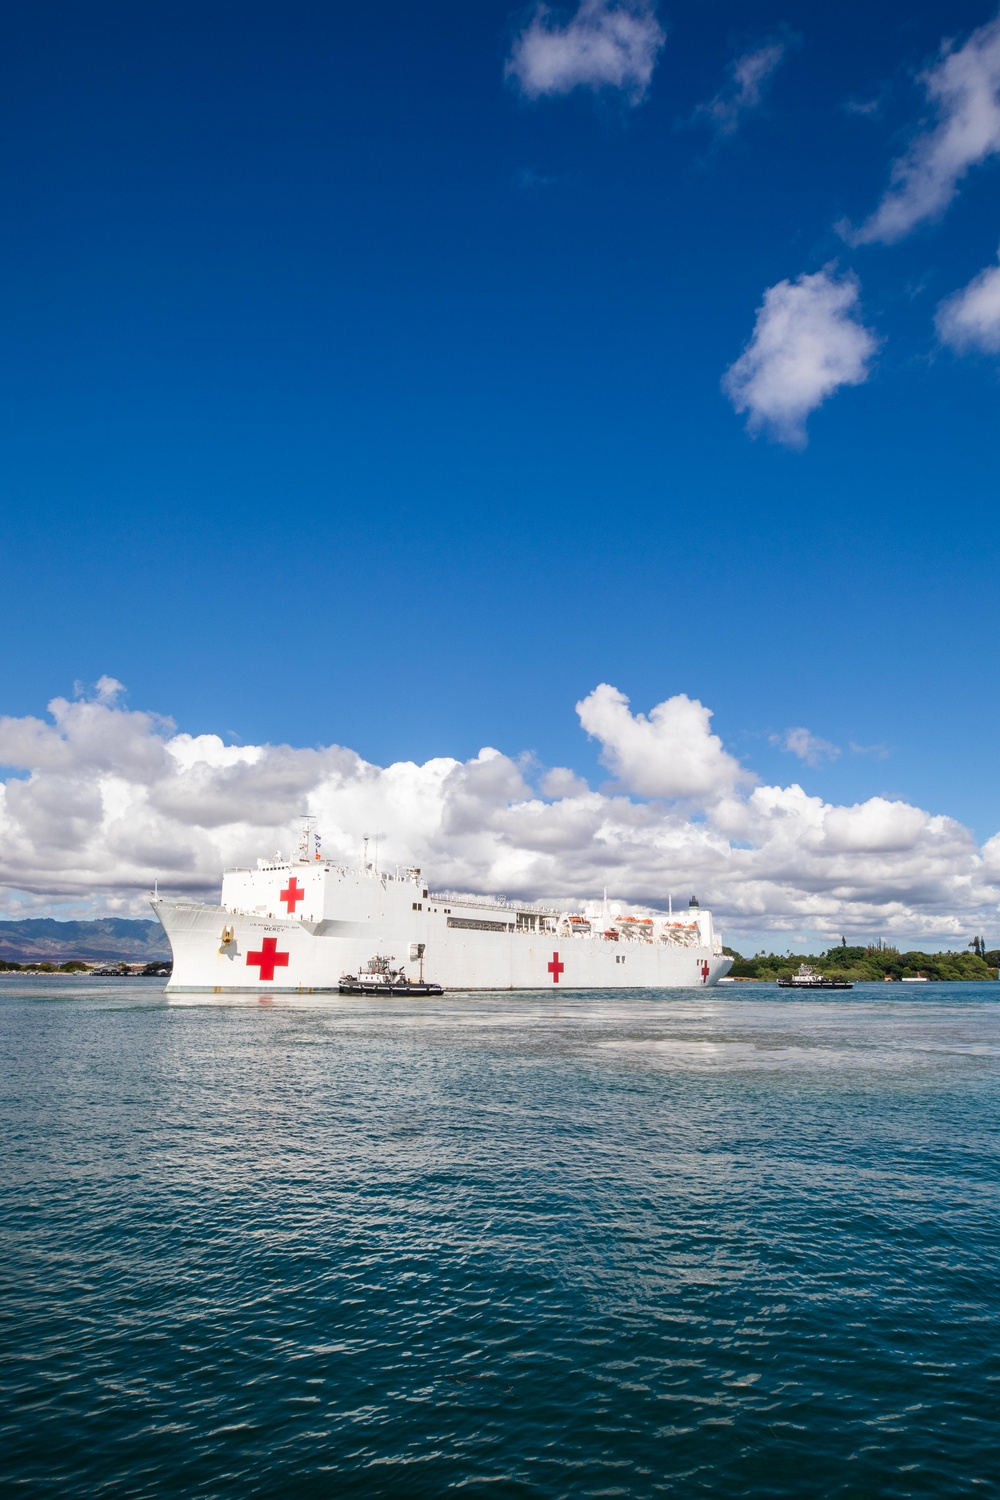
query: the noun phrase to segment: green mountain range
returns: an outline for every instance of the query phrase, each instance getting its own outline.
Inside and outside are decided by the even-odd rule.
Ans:
[[[0,960],[19,962],[49,961],[58,963],[76,959],[87,961],[110,961],[121,959],[133,962],[170,958],[170,947],[160,924],[154,920],[109,918],[86,921],[65,921],[49,918],[0,921]]]

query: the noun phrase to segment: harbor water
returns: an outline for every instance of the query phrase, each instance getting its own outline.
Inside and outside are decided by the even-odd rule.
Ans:
[[[660,994],[444,996],[436,999],[165,997],[161,981],[23,978],[0,980],[0,1275],[0,1490],[21,1497],[406,1497],[939,1496],[996,1494],[1000,1473],[1000,993],[994,985],[859,986],[849,993],[804,996],[761,984]]]

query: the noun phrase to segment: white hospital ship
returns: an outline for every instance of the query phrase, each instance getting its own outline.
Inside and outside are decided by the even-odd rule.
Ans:
[[[409,968],[410,977],[437,983],[449,990],[654,989],[712,985],[728,972],[732,962],[714,931],[711,914],[693,899],[685,915],[609,912],[606,901],[601,916],[567,913],[537,904],[432,891],[417,867],[387,873],[368,858],[368,845],[357,868],[345,867],[322,857],[313,819],[307,818],[295,858],[259,859],[256,868],[226,869],[219,905],[154,897],[152,904],[171,944],[174,968],[166,989],[176,992],[338,992],[342,981],[384,958]]]

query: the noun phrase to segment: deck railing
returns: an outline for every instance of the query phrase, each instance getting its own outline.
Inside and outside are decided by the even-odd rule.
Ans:
[[[477,908],[510,911],[521,911],[531,914],[557,917],[563,914],[557,910],[545,907],[538,904],[509,901],[505,895],[487,896],[477,896],[450,891],[429,893],[428,900],[440,903],[448,903]]]

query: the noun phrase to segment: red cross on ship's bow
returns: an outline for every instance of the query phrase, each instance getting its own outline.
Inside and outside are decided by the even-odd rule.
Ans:
[[[565,964],[560,961],[558,952],[554,952],[552,960],[547,966],[548,971],[552,974],[554,984],[558,983],[560,975],[565,970]]]
[[[261,950],[247,953],[246,960],[248,966],[259,966],[260,970],[259,978],[263,981],[273,981],[276,967],[287,967],[289,963],[289,952],[277,952],[277,939],[273,937],[267,937],[262,940]]]

